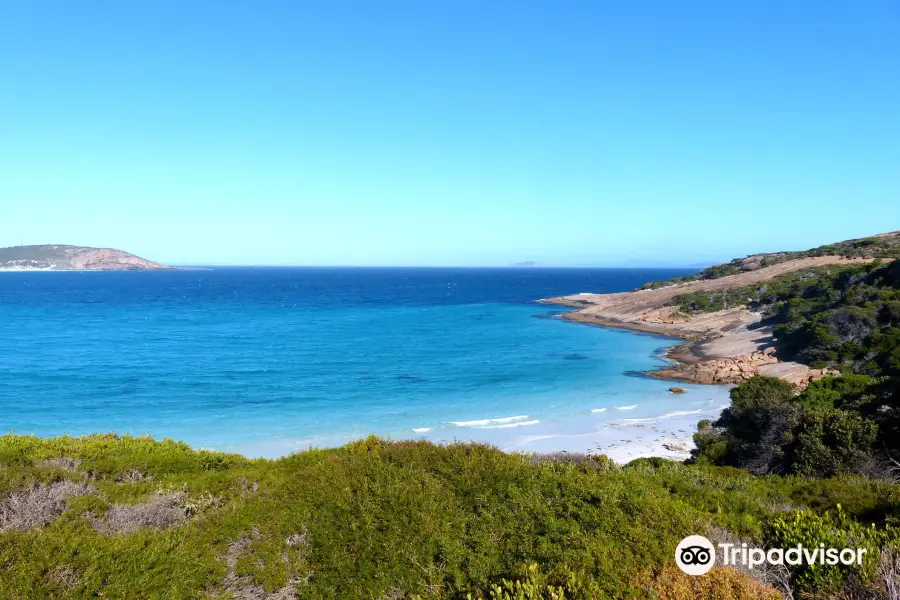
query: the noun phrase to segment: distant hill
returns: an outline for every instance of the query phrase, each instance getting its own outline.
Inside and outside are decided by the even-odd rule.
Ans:
[[[0,270],[149,270],[170,269],[165,265],[147,260],[117,249],[84,247],[69,245],[26,245],[0,248]]]

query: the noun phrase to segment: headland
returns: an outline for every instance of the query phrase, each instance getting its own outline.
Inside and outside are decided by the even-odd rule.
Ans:
[[[75,271],[79,270],[98,271],[147,270],[165,270],[171,267],[116,249],[54,244],[30,245],[0,248],[0,271]]]
[[[900,249],[900,233],[893,232],[859,240],[851,240],[806,251],[754,255],[711,267],[691,277],[649,284],[635,291],[604,294],[585,293],[544,299],[541,302],[574,308],[560,317],[572,322],[619,328],[680,338],[687,342],[671,349],[666,356],[674,362],[671,367],[649,372],[650,376],[704,384],[738,384],[756,375],[768,375],[785,379],[800,388],[832,372],[825,368],[819,369],[780,357],[773,335],[775,321],[765,318],[759,301],[770,283],[792,277],[802,278],[828,268],[843,268],[880,260],[889,262]]]

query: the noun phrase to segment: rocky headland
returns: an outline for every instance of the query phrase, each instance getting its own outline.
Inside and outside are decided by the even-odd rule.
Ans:
[[[11,271],[44,271],[79,270],[115,271],[130,270],[160,270],[173,268],[117,249],[85,247],[69,245],[29,245],[4,248],[0,248],[0,270]]]
[[[761,315],[743,306],[685,316],[672,302],[677,296],[697,292],[718,292],[757,284],[794,271],[829,265],[848,265],[864,262],[871,262],[872,258],[830,255],[794,259],[766,267],[748,257],[743,272],[713,279],[703,279],[637,291],[606,294],[585,293],[545,299],[540,302],[570,307],[575,309],[562,315],[563,319],[580,323],[622,328],[679,338],[687,342],[672,349],[667,355],[673,362],[672,366],[648,374],[655,377],[705,384],[736,384],[759,374],[778,376],[803,389],[809,382],[829,374],[828,370],[811,368],[796,362],[779,360],[773,338],[772,327],[761,323]]]

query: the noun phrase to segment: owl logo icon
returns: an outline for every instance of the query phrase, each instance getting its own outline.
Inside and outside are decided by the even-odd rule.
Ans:
[[[697,535],[692,535],[683,539],[676,548],[675,555],[676,564],[685,573],[689,575],[701,575],[706,573],[712,568],[715,563],[715,549],[713,545],[707,538]]]

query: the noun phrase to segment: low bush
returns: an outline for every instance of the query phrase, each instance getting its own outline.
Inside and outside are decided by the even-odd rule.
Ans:
[[[55,481],[87,493],[66,496],[50,518],[0,532],[0,598],[280,598],[420,598],[424,600],[478,598],[592,598],[692,597],[759,598],[771,592],[729,572],[689,581],[673,571],[675,546],[684,537],[716,526],[747,539],[764,539],[771,520],[796,503],[793,497],[821,496],[823,511],[850,496],[846,487],[815,487],[818,480],[803,478],[758,478],[740,470],[649,459],[618,467],[601,457],[516,455],[478,444],[435,445],[424,442],[390,442],[373,437],[337,449],[313,450],[272,461],[229,456],[218,462],[175,442],[110,436],[46,439],[0,436],[0,502]],[[848,510],[848,518],[877,518],[890,513],[899,487],[884,482],[853,502],[860,515]],[[74,471],[41,462],[61,455],[80,462]]]

